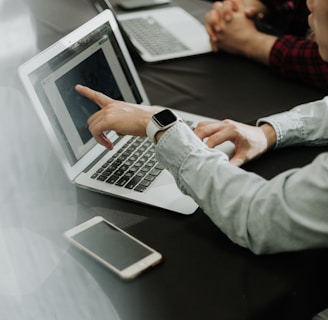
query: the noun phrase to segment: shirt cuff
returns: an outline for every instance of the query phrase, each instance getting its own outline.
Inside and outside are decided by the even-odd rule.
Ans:
[[[303,127],[304,127],[302,119],[299,114],[294,112],[288,111],[271,116],[262,118],[257,121],[256,125],[260,126],[265,123],[270,124],[276,132],[277,140],[274,148],[280,148],[301,143],[304,141],[304,132]]]
[[[162,164],[175,176],[178,174],[179,168],[186,158],[190,152],[194,149],[200,148],[204,148],[204,144],[193,132],[184,122],[179,122],[167,130],[162,136],[157,143],[156,148],[156,154],[159,161]]]
[[[183,122],[179,122],[167,130],[160,138],[156,146],[156,156],[158,160],[176,179],[178,185],[184,192],[183,183],[179,180],[184,178],[182,172],[186,165],[190,159],[191,155],[197,155],[199,161],[211,154],[219,159],[220,158],[228,162],[229,158],[224,152],[210,148],[200,139],[193,132],[188,125]]]

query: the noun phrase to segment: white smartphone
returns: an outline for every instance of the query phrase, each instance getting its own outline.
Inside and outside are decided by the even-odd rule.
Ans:
[[[142,8],[151,7],[167,4],[168,4],[172,1],[170,0],[118,0],[117,4],[123,9],[126,10],[133,10]]]
[[[65,232],[64,235],[71,243],[107,267],[123,279],[132,279],[148,268],[157,264],[163,259],[161,254],[100,216],[97,216]]]

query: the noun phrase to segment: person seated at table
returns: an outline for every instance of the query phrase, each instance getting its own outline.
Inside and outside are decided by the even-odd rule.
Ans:
[[[317,45],[313,39],[308,39],[309,30],[307,21],[308,11],[305,0],[231,0],[225,0],[221,2],[215,2],[211,10],[206,14],[205,19],[206,28],[209,35],[213,51],[223,51],[248,57],[267,65],[276,72],[287,77],[321,89],[328,89],[328,63],[320,56]]]
[[[256,127],[229,120],[200,123],[193,132],[184,122],[174,118],[166,123],[167,129],[158,131],[151,129],[154,125],[152,117],[158,117],[171,111],[162,111],[162,107],[150,107],[118,101],[84,86],[77,85],[76,90],[99,105],[101,109],[88,119],[89,130],[98,142],[110,149],[114,147],[103,132],[113,130],[122,135],[148,136],[156,142],[156,155],[160,163],[171,172],[181,190],[192,197],[219,228],[234,242],[258,254],[264,254],[286,251],[293,251],[312,248],[328,247],[328,152],[323,152],[310,164],[302,168],[297,168],[281,173],[271,180],[267,180],[258,175],[246,171],[239,167],[246,162],[258,157],[269,149],[286,147],[292,145],[328,145],[328,97],[318,101],[297,106],[289,111],[259,119]],[[315,34],[321,56],[328,62],[328,0],[308,0],[308,5],[312,14],[308,17]],[[229,160],[227,155],[213,147],[228,139],[235,144],[235,155]],[[204,143],[205,138],[209,139]]]

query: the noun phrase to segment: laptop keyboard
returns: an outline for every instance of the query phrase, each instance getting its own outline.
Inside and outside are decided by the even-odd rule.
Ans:
[[[131,137],[120,149],[91,176],[91,178],[102,181],[107,183],[141,192],[144,192],[156,179],[164,168],[159,164],[155,157],[155,147],[149,139],[141,137]]]
[[[148,18],[135,18],[127,20],[121,21],[123,26],[130,35],[134,38],[153,56],[178,52],[189,50],[189,48],[178,39],[170,32],[161,26],[160,24],[150,17]]]

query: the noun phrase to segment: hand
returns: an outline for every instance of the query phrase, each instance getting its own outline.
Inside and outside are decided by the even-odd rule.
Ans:
[[[251,19],[255,19],[258,17],[263,17],[268,11],[265,5],[264,6],[260,0],[226,0],[222,1],[214,2],[212,8],[205,16],[205,26],[210,37],[212,45],[215,47],[215,42],[216,34],[221,31],[222,27],[221,25],[228,22],[232,20],[232,16],[233,12],[243,11],[246,17]],[[216,51],[216,48],[212,49]]]
[[[109,149],[113,149],[113,144],[107,137],[104,132],[111,130],[115,131],[118,135],[123,135],[146,136],[146,128],[153,114],[163,109],[160,107],[156,107],[144,106],[136,104],[128,103],[121,101],[115,100],[101,93],[84,86],[77,85],[75,90],[95,103],[102,109],[92,115],[88,120],[89,130],[99,144],[100,143]]]
[[[245,15],[249,18],[253,19],[259,17],[263,17],[268,14],[268,10],[266,6],[259,0],[243,0]]]
[[[213,9],[205,16],[207,33],[209,33],[211,44],[213,51],[223,50],[229,53],[243,55],[254,59],[266,64],[268,64],[271,50],[277,38],[277,37],[259,32],[256,27],[255,22],[251,17],[255,18],[260,9],[263,15],[266,11],[264,6],[261,10],[261,7],[258,3],[258,0],[226,0],[222,2],[215,2],[213,5]]]
[[[253,20],[247,18],[242,0],[226,0],[222,2],[216,2],[213,4],[213,8],[206,16],[206,27],[209,34],[212,47],[214,51],[223,50],[230,53],[237,54],[244,54],[257,32],[255,24]]]
[[[256,127],[240,123],[230,120],[225,120],[223,121],[212,121],[199,123],[195,129],[195,133],[201,140],[208,138],[206,144],[211,148],[212,148],[226,141],[231,141],[235,146],[235,155],[230,159],[230,163],[240,166],[247,162],[256,158],[263,154],[266,151],[274,146],[276,142],[276,135],[274,130],[270,125],[266,124],[260,127]]]
[[[220,49],[217,44],[218,39],[217,35],[221,32],[224,27],[224,24],[232,20],[232,11],[238,11],[238,7],[233,7],[234,2],[230,1],[226,1],[224,2],[214,2],[212,6],[212,10],[208,12],[205,16],[205,27],[209,35],[211,46],[213,51],[216,52]]]

